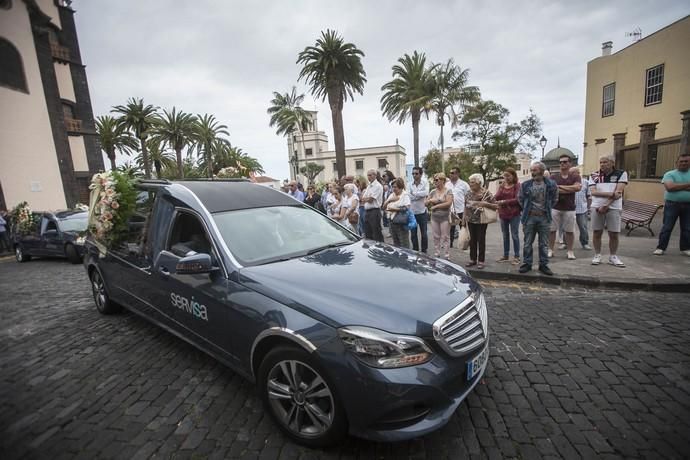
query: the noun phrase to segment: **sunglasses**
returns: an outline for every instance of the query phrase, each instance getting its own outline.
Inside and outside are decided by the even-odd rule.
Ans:
[[[413,172],[412,175],[419,175],[421,174],[417,172]]]
[[[559,161],[560,164],[566,164],[571,162],[567,160],[565,161]]]

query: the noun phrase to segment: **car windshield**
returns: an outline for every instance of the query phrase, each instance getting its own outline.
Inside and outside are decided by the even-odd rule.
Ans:
[[[235,258],[243,265],[255,265],[304,256],[322,249],[348,244],[359,240],[359,238],[329,218],[312,209],[299,206],[279,206],[220,212],[213,215],[222,237]]]
[[[71,232],[69,231],[77,232],[86,231],[88,224],[88,216],[85,212],[84,214],[78,214],[59,220],[59,227],[61,231],[66,232]]]

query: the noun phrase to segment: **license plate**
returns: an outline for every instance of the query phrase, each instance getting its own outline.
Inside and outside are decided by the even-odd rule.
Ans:
[[[481,353],[466,363],[467,370],[466,374],[467,376],[467,380],[473,379],[481,370],[484,365],[488,359],[489,355],[489,348],[487,345]]]

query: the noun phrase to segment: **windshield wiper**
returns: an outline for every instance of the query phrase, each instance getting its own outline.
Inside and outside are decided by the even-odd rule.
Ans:
[[[353,243],[352,241],[344,241],[337,243],[333,243],[319,247],[313,249],[306,252],[305,256],[312,255],[327,249],[330,249],[346,245]]]

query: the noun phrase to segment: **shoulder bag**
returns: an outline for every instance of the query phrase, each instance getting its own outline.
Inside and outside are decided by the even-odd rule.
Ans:
[[[483,206],[480,210],[480,224],[488,224],[492,223],[497,222],[497,210],[491,209]],[[484,202],[488,195],[486,194],[481,198]]]

